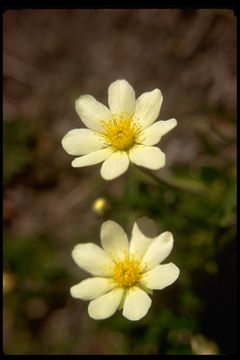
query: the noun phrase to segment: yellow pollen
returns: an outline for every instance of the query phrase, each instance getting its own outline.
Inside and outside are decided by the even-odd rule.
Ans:
[[[132,146],[136,143],[138,139],[138,135],[141,129],[139,125],[134,122],[132,117],[126,113],[122,113],[118,114],[114,114],[110,120],[106,120],[100,121],[104,131],[99,134],[103,137],[107,144],[111,145],[115,150],[122,151],[126,151],[132,148]]]
[[[113,279],[117,282],[120,287],[125,288],[129,288],[135,285],[140,281],[142,269],[141,270],[140,262],[134,259],[129,259],[127,256],[123,261],[117,262],[116,261],[115,266],[113,272]]]

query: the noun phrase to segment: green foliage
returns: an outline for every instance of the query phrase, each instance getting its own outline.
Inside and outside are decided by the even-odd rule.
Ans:
[[[21,119],[14,119],[10,121],[4,121],[3,128],[3,144],[4,160],[3,164],[4,166],[3,170],[4,180],[6,183],[16,176],[23,172],[30,165],[32,156],[31,151],[32,130],[28,122],[24,121]]]
[[[46,234],[36,234],[24,237],[13,237],[7,233],[5,234],[4,249],[4,258],[5,266],[18,275],[19,279],[28,279],[36,281],[40,281],[49,283],[63,278],[66,274],[66,270],[61,265],[60,260],[56,254],[56,249],[54,245]]]

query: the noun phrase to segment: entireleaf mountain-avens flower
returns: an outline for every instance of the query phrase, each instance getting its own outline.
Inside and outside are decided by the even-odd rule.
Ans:
[[[101,242],[103,249],[94,243],[77,244],[72,253],[73,258],[78,266],[89,273],[93,276],[71,287],[70,292],[73,297],[84,300],[90,300],[88,311],[90,317],[98,320],[108,318],[114,314],[118,309],[123,310],[123,316],[130,320],[137,321],[146,315],[151,305],[151,297],[147,294],[152,294],[152,290],[158,289],[159,290],[171,285],[179,277],[179,270],[177,266],[172,263],[160,264],[168,256],[172,249],[173,245],[173,238],[171,232],[165,232],[156,237],[156,232],[146,235],[146,226],[152,225],[151,220],[143,218],[134,223],[130,243],[125,232],[120,225],[115,222],[110,220],[103,223],[101,229]],[[144,233],[142,226],[144,224]]]
[[[107,180],[111,180],[123,174],[128,168],[130,162],[140,166],[155,170],[159,169],[165,165],[165,155],[156,145],[164,135],[176,126],[177,122],[174,118],[164,121],[159,121],[155,122],[159,115],[160,110],[163,98],[160,90],[158,89],[144,93],[135,100],[135,92],[132,86],[125,80],[116,80],[108,87],[108,100],[109,108],[99,102],[92,95],[82,95],[76,101],[76,111],[87,128],[75,129],[68,132],[62,140],[62,145],[66,152],[77,157],[72,162],[72,167],[81,167],[93,165],[103,162],[101,169],[101,176]]]

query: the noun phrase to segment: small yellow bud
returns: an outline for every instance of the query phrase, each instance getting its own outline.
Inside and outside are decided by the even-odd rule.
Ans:
[[[98,198],[93,202],[92,207],[93,212],[96,214],[96,215],[101,217],[106,215],[109,212],[110,208],[110,203],[104,198]]]

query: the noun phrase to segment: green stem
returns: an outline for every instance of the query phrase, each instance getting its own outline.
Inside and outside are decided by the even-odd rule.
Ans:
[[[178,183],[168,179],[158,176],[150,170],[145,168],[137,168],[139,169],[144,173],[149,176],[153,179],[160,185],[166,188],[170,188],[179,191],[183,191],[190,194],[197,195],[203,195],[205,191],[203,190],[205,189],[194,189],[188,186],[184,186],[179,184]]]

